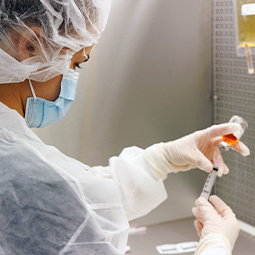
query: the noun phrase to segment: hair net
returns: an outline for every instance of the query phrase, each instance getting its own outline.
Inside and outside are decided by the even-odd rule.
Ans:
[[[38,81],[46,81],[60,74],[66,73],[70,65],[72,55],[76,52],[97,42],[106,24],[109,15],[111,0],[0,0],[0,83],[21,82],[28,78]],[[24,50],[21,46],[25,47],[25,53],[29,53],[28,57],[23,57]]]

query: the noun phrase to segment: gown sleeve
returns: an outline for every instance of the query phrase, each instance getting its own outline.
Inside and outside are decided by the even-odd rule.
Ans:
[[[232,255],[230,254],[223,248],[213,248],[208,250],[203,251],[200,255],[217,255],[215,254],[220,255]]]
[[[167,194],[162,180],[158,178],[154,171],[146,161],[144,155],[144,150],[137,147],[131,147],[123,150],[118,157],[111,157],[109,161],[109,167],[98,166],[92,167],[90,170],[93,174],[103,178],[111,178],[114,180],[120,191],[121,195],[122,204],[129,221],[145,215],[155,208],[167,198]]]

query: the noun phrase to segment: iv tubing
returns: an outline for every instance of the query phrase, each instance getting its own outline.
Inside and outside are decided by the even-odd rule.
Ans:
[[[248,44],[246,42],[245,44],[245,49],[247,61],[248,71],[249,74],[253,74],[254,72],[254,70],[252,60],[251,50]]]

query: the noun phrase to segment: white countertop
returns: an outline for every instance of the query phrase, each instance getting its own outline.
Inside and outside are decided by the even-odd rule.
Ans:
[[[156,248],[157,245],[168,244],[173,244],[183,242],[196,241],[200,241],[197,235],[193,223],[195,219],[191,218],[187,219],[150,226],[148,226],[147,234],[130,235],[128,243],[131,249],[127,254],[134,255],[157,255],[159,254]],[[255,237],[241,231],[233,251],[233,255],[255,255]],[[186,253],[182,255],[190,255],[194,253]]]

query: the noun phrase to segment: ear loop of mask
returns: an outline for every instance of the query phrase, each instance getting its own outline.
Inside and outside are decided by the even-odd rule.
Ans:
[[[37,96],[36,98],[35,92],[33,88],[32,83],[30,79],[28,79],[31,91],[34,98],[34,101],[37,101]]]

